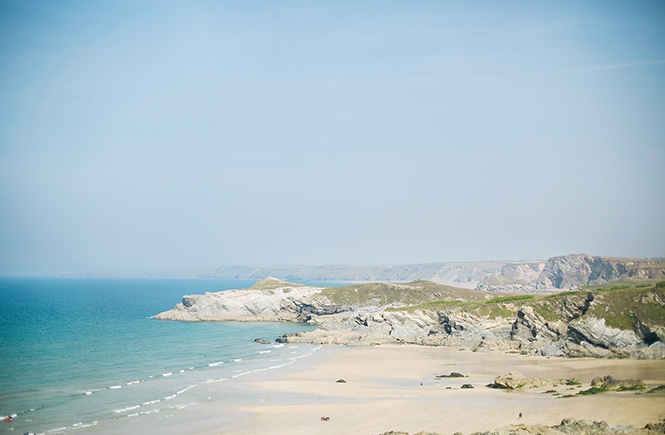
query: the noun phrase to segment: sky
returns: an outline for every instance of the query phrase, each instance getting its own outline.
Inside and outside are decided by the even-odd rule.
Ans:
[[[340,264],[376,265],[455,261],[538,259],[575,253],[629,257],[665,256],[665,3],[661,1],[251,1],[1,0],[0,5],[0,275],[29,275],[113,271],[176,271],[233,265]]]

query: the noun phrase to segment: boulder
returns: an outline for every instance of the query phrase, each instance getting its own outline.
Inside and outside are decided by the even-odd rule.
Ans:
[[[600,388],[604,390],[635,390],[642,389],[646,388],[644,382],[641,380],[628,379],[622,380],[614,378],[610,375],[603,377],[597,377],[592,380],[591,385],[593,387]]]
[[[491,388],[508,389],[514,390],[531,384],[531,381],[527,377],[522,374],[518,372],[511,372],[496,377],[493,383],[487,386]]]
[[[446,375],[435,375],[434,378],[435,379],[456,378],[462,378],[467,377],[467,376],[457,372],[451,372],[450,374]]]

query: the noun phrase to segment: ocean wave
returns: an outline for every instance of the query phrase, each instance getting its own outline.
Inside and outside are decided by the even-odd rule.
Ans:
[[[132,406],[124,408],[114,410],[115,413],[121,413],[132,410],[137,409],[141,406],[139,405],[134,405],[136,406]]]
[[[161,412],[161,410],[159,409],[154,409],[147,411],[143,411],[138,414],[142,415],[147,415]]]
[[[258,351],[258,354],[265,354],[273,352],[270,350],[265,350],[267,351]]]
[[[142,403],[142,405],[146,406],[149,405],[154,404],[162,401],[160,400],[162,399],[159,399],[155,400]]]
[[[122,385],[113,385],[115,386],[110,386],[109,389],[118,389],[122,388]]]
[[[189,390],[198,386],[198,384],[193,384],[175,393],[179,395]]]
[[[208,364],[209,367],[214,367],[224,364],[224,362],[222,361],[219,362],[211,363]]]
[[[94,422],[92,423],[78,423],[73,425],[75,428],[80,429],[92,427],[96,425],[97,423],[98,422]]]
[[[276,369],[284,367],[291,364],[292,362],[293,361],[280,365],[276,365],[257,369],[244,372],[237,374],[232,376],[233,379],[244,376],[251,374],[267,371]]]
[[[172,375],[172,372],[170,372],[162,374],[163,377],[167,377]]]
[[[61,427],[48,430],[44,433],[51,434],[55,434],[57,433],[72,430],[70,429],[78,430],[95,426],[99,423],[96,421],[94,421],[90,423],[81,423],[83,422],[76,423],[68,427]],[[13,427],[12,429],[9,430],[13,430]]]
[[[295,360],[308,357],[312,355],[322,348],[322,346],[320,345],[311,350],[310,352],[290,359]]]

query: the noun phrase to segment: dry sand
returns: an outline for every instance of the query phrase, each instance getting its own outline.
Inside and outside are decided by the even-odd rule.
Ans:
[[[564,395],[588,388],[592,377],[608,375],[623,379],[642,379],[649,388],[665,384],[665,360],[625,360],[549,358],[458,350],[450,348],[387,345],[371,347],[343,348],[322,364],[304,368],[275,380],[265,379],[250,386],[265,395],[267,404],[250,406],[237,410],[253,414],[234,427],[243,429],[223,433],[237,435],[262,434],[378,434],[391,430],[412,432],[427,431],[451,434],[458,431],[467,434],[519,423],[553,425],[568,417],[598,421],[604,420],[611,424],[642,426],[665,418],[665,389],[648,395],[645,391],[609,392],[591,396],[560,398],[544,391],[554,389]],[[531,378],[551,379],[575,377],[582,382],[582,387],[543,387],[514,391],[485,388],[498,375],[516,370]],[[453,371],[465,374],[466,378],[434,380],[434,374],[447,374]],[[473,385],[474,389],[460,389],[466,383]],[[322,416],[330,417],[329,421],[321,421]],[[336,383],[341,377],[347,383]]]

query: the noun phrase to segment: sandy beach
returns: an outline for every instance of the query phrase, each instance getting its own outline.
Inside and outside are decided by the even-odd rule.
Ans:
[[[274,379],[264,378],[249,385],[259,396],[266,398],[262,403],[235,409],[238,413],[248,416],[220,433],[242,435],[262,433],[279,434],[379,434],[393,429],[413,433],[426,431],[450,434],[460,432],[467,434],[514,424],[558,424],[565,417],[598,421],[604,420],[611,424],[640,426],[665,419],[665,389],[647,395],[649,388],[665,384],[665,360],[572,359],[535,357],[510,354],[465,351],[452,348],[386,345],[354,348],[332,347],[324,348],[319,359]],[[518,371],[530,378],[553,379],[574,377],[583,382],[581,386],[542,387],[509,391],[486,388],[499,374]],[[642,391],[608,392],[596,395],[560,398],[587,388],[594,377],[607,375],[622,379],[642,379],[648,387]],[[448,374],[454,371],[469,377],[434,380],[435,375]],[[462,384],[472,384],[474,389],[461,389]],[[544,392],[555,389],[560,395]],[[323,416],[329,417],[329,421],[320,421]]]

